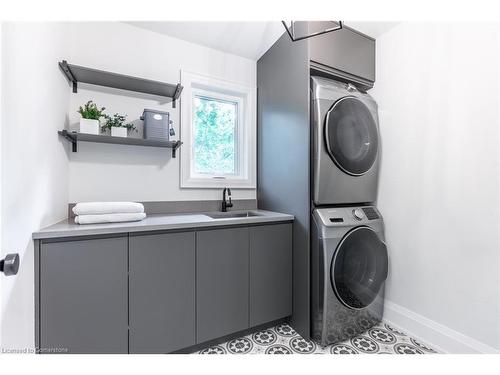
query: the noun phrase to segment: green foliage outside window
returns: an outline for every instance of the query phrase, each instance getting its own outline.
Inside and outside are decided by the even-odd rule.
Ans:
[[[193,101],[194,161],[194,167],[195,173],[206,174],[224,175],[236,173],[236,150],[237,110],[237,103],[196,96]]]

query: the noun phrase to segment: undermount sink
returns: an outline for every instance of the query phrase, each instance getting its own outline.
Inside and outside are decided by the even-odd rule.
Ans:
[[[213,219],[218,219],[237,218],[252,217],[261,216],[260,214],[255,212],[249,211],[240,211],[236,212],[222,212],[206,213],[205,215]]]

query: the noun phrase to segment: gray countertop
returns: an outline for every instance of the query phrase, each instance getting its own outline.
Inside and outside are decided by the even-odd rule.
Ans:
[[[257,216],[222,218],[214,219],[202,213],[176,214],[160,214],[148,215],[143,221],[106,224],[88,224],[82,225],[74,223],[74,219],[67,219],[33,233],[33,239],[43,239],[67,237],[86,236],[107,234],[126,233],[161,230],[182,229],[193,229],[207,227],[217,227],[233,225],[256,224],[261,223],[290,221],[294,220],[294,216],[285,214],[262,210],[251,210]]]

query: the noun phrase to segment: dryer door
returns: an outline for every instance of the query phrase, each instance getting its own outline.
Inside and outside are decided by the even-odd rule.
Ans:
[[[378,149],[378,133],[375,121],[369,109],[358,99],[354,97],[344,97],[334,103],[326,115],[325,124],[325,140],[328,153],[337,166],[343,171],[349,175],[358,176],[362,175],[368,171],[376,161]]]
[[[371,228],[364,226],[359,226],[348,232],[342,239],[336,249],[331,265],[330,273],[332,286],[337,296],[342,303],[348,307],[354,309],[359,309],[364,308],[371,304],[375,299],[387,277],[388,267],[388,257],[386,245],[380,240],[378,236]]]

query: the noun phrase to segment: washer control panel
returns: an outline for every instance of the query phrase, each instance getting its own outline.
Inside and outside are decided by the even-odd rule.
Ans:
[[[322,208],[314,210],[316,216],[319,217],[323,225],[329,227],[354,225],[352,224],[360,225],[358,224],[368,223],[373,220],[380,219],[380,215],[374,206],[365,206],[361,207],[357,207],[349,207],[327,208]]]

